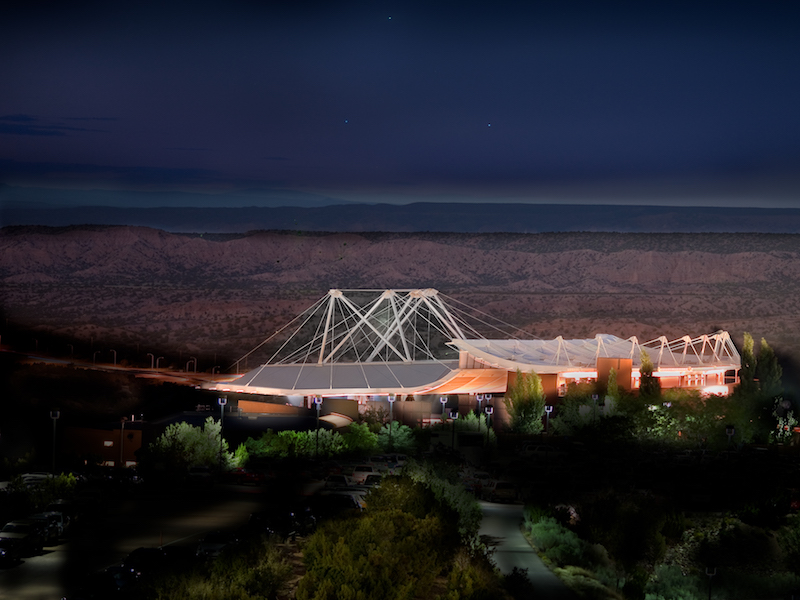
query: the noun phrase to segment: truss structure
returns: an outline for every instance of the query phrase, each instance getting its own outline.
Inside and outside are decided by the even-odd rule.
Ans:
[[[453,340],[452,344],[460,350],[468,352],[487,364],[525,371],[533,369],[538,373],[556,373],[574,369],[595,369],[598,357],[630,358],[635,369],[641,365],[643,353],[647,353],[656,370],[679,369],[711,370],[740,368],[741,358],[727,331],[718,331],[692,338],[687,335],[671,341],[663,336],[641,344],[635,336],[627,339],[605,334],[599,334],[591,339],[566,340],[561,337],[551,340]]]
[[[481,337],[467,321],[464,313],[447,304],[436,289],[383,290],[332,290],[296,320],[300,323],[265,364],[313,364],[391,362],[410,363],[416,361],[449,359],[455,356],[453,349],[447,345],[451,340],[469,337]]]

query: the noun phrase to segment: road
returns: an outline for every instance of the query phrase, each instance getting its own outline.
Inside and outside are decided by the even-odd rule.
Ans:
[[[171,496],[157,495],[139,495],[121,500],[101,514],[90,515],[77,531],[70,535],[59,545],[45,548],[43,555],[26,558],[22,564],[0,569],[0,600],[57,600],[83,583],[87,575],[118,563],[133,550],[141,546],[154,547],[161,545],[190,545],[197,542],[207,531],[234,528],[247,522],[250,514],[259,510],[263,505],[263,489],[244,486],[220,486],[212,490],[180,491]]]
[[[498,504],[481,501],[483,519],[478,533],[494,547],[493,561],[503,574],[510,574],[514,568],[527,570],[528,578],[536,593],[535,598],[545,600],[575,600],[576,596],[544,564],[525,539],[520,529],[523,517],[523,506],[519,504]]]

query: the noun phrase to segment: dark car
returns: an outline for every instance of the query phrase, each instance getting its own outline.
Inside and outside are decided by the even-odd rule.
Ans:
[[[21,553],[25,556],[31,556],[42,552],[44,545],[45,535],[41,526],[36,521],[22,520],[8,522],[0,531],[0,538],[14,539],[19,541]]]
[[[60,525],[61,521],[60,515],[56,513],[37,513],[27,517],[28,520],[39,522],[45,535],[44,543],[49,546],[57,543],[62,533],[62,529]]]
[[[22,544],[19,540],[10,538],[0,538],[0,563],[4,566],[10,566],[18,563],[22,558]]]

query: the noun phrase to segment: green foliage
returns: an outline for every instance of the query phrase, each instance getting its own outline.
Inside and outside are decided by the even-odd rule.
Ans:
[[[651,401],[657,401],[661,393],[661,387],[660,380],[653,375],[654,365],[647,352],[643,348],[641,352],[640,379],[639,396],[644,399]]]
[[[378,435],[372,432],[366,423],[362,424],[352,423],[348,426],[347,432],[342,435],[344,442],[344,447],[348,452],[358,454],[368,454],[374,451],[378,446]]]
[[[576,436],[586,427],[590,425],[595,419],[594,406],[592,395],[596,389],[590,384],[580,384],[570,383],[568,387],[562,403],[557,410],[556,416],[550,419],[550,424],[555,434],[565,436]]]
[[[758,385],[760,390],[763,395],[769,398],[773,398],[783,393],[782,379],[782,369],[777,360],[775,353],[764,338],[761,338],[761,345],[755,369],[755,376],[758,381]]]
[[[395,452],[407,454],[411,454],[415,453],[417,447],[416,438],[413,431],[410,427],[401,424],[397,421],[385,425],[378,433],[378,446],[382,452]]]
[[[358,599],[409,599],[429,596],[434,580],[454,557],[459,538],[455,511],[424,482],[405,476],[389,477],[368,496],[366,513],[356,518],[329,521],[311,536],[304,550],[306,574],[299,584],[296,596],[298,600],[315,600],[347,598]]]
[[[545,412],[545,396],[541,379],[538,374],[532,371],[524,374],[517,370],[515,381],[509,388],[504,399],[504,403],[511,418],[511,430],[517,433],[530,434],[539,434],[543,429],[542,419]]]
[[[164,577],[143,592],[143,596],[155,600],[211,600],[215,599],[238,600],[249,600],[276,599],[285,595],[292,572],[292,567],[275,544],[266,538],[262,538],[241,551],[235,553],[224,553],[212,564],[210,569],[197,569],[189,573]]]
[[[191,466],[202,466],[217,467],[222,463],[223,470],[235,467],[235,458],[233,453],[228,452],[228,443],[221,435],[221,425],[211,417],[207,417],[203,427],[196,427],[184,422],[171,424],[159,438],[149,446],[150,460],[162,465],[167,471],[182,471]]]
[[[579,566],[591,566],[592,562],[589,550],[589,544],[580,538],[577,534],[560,524],[553,517],[543,517],[535,522],[526,521],[525,525],[527,532],[533,540],[539,552],[552,564],[556,566],[574,565]]]
[[[415,481],[420,482],[427,486],[438,500],[448,506],[457,516],[457,527],[463,541],[469,544],[474,543],[482,518],[482,512],[480,506],[472,494],[466,491],[455,475],[451,477],[442,477],[441,473],[436,473],[436,467],[428,463],[423,464],[412,461],[404,467],[403,474]]]
[[[778,537],[783,554],[785,563],[787,568],[800,578],[800,518],[796,515],[790,519],[785,527],[780,532]]]
[[[617,372],[615,368],[611,368],[609,372],[607,384],[606,389],[606,395],[615,401],[618,401],[620,397],[620,390],[618,385],[617,376]]]
[[[240,444],[235,451],[233,456],[232,463],[233,468],[244,467],[249,461],[249,454],[246,445]]]
[[[775,427],[769,437],[769,441],[773,443],[787,443],[791,441],[794,427],[798,425],[798,420],[794,417],[794,413],[791,409],[791,404],[780,396],[775,399],[774,408],[772,414],[775,421]]]
[[[38,511],[59,498],[69,498],[74,491],[77,484],[75,476],[71,473],[63,474],[43,479],[32,486],[27,486],[20,475],[15,477],[10,481],[8,492],[9,503],[21,506],[26,510]]]
[[[272,430],[268,430],[258,439],[248,438],[245,443],[245,447],[249,455],[258,458],[275,458],[288,459],[297,458],[328,457],[342,454],[346,450],[344,440],[340,434],[330,430],[321,428],[319,430],[303,431],[285,430],[277,433]]]
[[[684,575],[678,566],[659,565],[655,569],[653,575],[648,582],[645,588],[645,600],[703,600],[707,597],[708,581],[706,577],[701,578],[697,575]]]

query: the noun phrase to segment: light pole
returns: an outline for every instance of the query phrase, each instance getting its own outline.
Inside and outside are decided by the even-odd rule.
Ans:
[[[93,364],[96,364],[96,358],[97,354],[101,352],[101,350],[96,350],[98,351],[94,351],[93,356]]]
[[[317,395],[313,399],[316,409],[316,430],[315,453],[315,457],[319,456],[318,455],[319,435],[319,427],[320,413],[322,401],[322,397]]]
[[[392,433],[393,427],[393,405],[396,400],[396,394],[389,394],[387,398],[390,406],[389,429],[389,434],[390,440],[389,447],[390,451],[393,450],[393,437],[392,439],[393,431]]]
[[[455,435],[456,421],[459,417],[459,413],[457,409],[451,409],[450,414],[452,421],[452,428],[451,447],[455,449]]]
[[[151,357],[151,370],[155,369],[154,368],[155,357],[154,354],[151,353],[147,353],[147,356]]]
[[[490,438],[489,434],[491,423],[491,416],[493,413],[493,406],[488,404],[487,404],[485,408],[485,412],[487,416],[487,445],[489,444]]]
[[[127,421],[127,417],[122,417],[121,420],[120,446],[120,460],[119,462],[120,468],[124,468],[124,451],[123,453],[124,445],[124,438],[125,422]]]
[[[157,358],[155,364],[155,368],[158,369],[159,367],[160,360],[164,359],[164,357],[162,356]]]
[[[545,432],[549,434],[549,419],[550,415],[553,411],[553,406],[551,405],[546,405],[545,407],[546,419],[546,423]]]
[[[110,353],[111,351],[113,354],[113,365],[116,366],[117,360],[117,353],[115,349],[110,349]]]
[[[53,432],[52,455],[52,473],[55,474],[55,468],[56,446],[56,422],[60,417],[60,411],[56,410],[52,410],[50,413],[50,417],[53,423]]]
[[[730,448],[732,440],[733,435],[734,436],[735,432],[735,428],[733,425],[730,425],[726,426],[726,434],[728,438],[728,447]]]
[[[443,422],[446,420],[445,408],[448,401],[448,398],[445,396],[441,396],[440,395],[439,400],[442,406],[442,416],[441,418]]]
[[[219,396],[218,399],[218,403],[220,407],[220,432],[219,461],[219,467],[220,473],[222,470],[222,464],[223,442],[224,409],[227,402],[227,396]]]
[[[195,374],[197,371],[197,359],[194,357],[190,357],[189,361],[187,361],[186,366],[186,372],[190,371],[189,370],[189,365],[193,363]]]
[[[481,403],[484,399],[484,395],[482,394],[476,394],[477,407],[478,427],[478,431],[480,431],[481,407]]]

